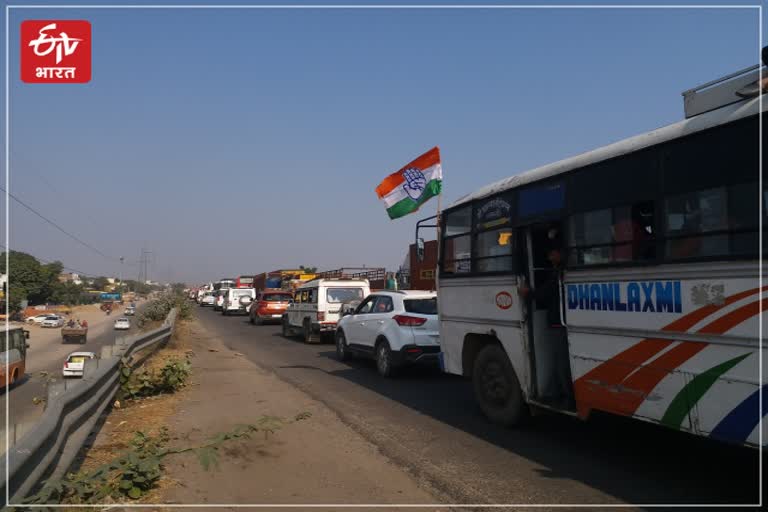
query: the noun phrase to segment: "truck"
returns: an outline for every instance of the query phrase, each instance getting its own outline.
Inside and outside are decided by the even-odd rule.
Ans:
[[[320,272],[316,274],[315,278],[326,279],[339,279],[366,280],[369,282],[371,290],[380,290],[386,288],[386,272],[385,268],[373,267],[343,267],[338,269]]]
[[[304,271],[299,269],[281,269],[262,273],[258,275],[254,276],[252,287],[258,292],[269,289],[275,290],[286,289],[291,289],[290,284],[296,280],[305,281],[314,277],[314,275],[304,273]]]
[[[77,324],[75,326],[71,327],[65,324],[61,329],[62,342],[65,343],[73,342],[83,344],[87,342],[88,327]]]

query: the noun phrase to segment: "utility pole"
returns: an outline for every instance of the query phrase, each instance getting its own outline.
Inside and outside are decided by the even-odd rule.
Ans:
[[[148,256],[152,253],[144,248],[142,248],[139,263],[139,268],[138,283],[145,283],[148,279]]]

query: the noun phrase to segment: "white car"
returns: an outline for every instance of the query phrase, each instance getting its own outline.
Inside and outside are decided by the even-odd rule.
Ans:
[[[95,352],[73,352],[68,356],[63,365],[62,372],[62,377],[81,377],[83,376],[85,360],[97,358]]]
[[[46,318],[50,316],[54,316],[55,315],[47,314],[41,314],[30,317],[29,317],[24,321],[27,323],[40,325]]]
[[[354,355],[358,355],[375,359],[378,372],[385,377],[392,376],[400,366],[419,363],[439,364],[440,348],[436,292],[412,290],[384,291],[372,293],[352,312],[344,315],[338,324],[336,335],[336,347],[337,355],[340,360],[345,360]]]
[[[200,305],[203,306],[213,306],[215,301],[215,297],[212,292],[206,292],[202,297],[200,301]]]
[[[135,314],[135,308],[131,307],[127,307],[124,312],[124,315],[129,316],[134,316]]]
[[[129,319],[128,319],[124,317],[117,319],[114,324],[114,329],[117,330],[126,330],[130,329],[130,323]]]
[[[56,328],[64,326],[64,318],[56,315],[49,315],[40,323],[41,327],[48,328]]]

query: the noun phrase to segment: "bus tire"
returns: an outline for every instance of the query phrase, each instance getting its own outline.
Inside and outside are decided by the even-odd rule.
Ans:
[[[528,409],[524,399],[519,380],[505,351],[499,344],[490,344],[481,349],[474,361],[472,378],[475,398],[480,408],[488,419],[493,423],[507,427],[521,424],[528,417]]]

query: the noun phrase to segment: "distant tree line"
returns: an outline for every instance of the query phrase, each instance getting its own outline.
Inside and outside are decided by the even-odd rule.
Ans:
[[[97,294],[89,292],[106,290],[110,285],[108,279],[102,276],[89,278],[84,276],[79,276],[82,282],[78,284],[71,281],[62,282],[59,278],[65,267],[58,261],[42,264],[32,255],[17,251],[10,251],[8,255],[10,272],[6,269],[5,252],[0,253],[0,273],[7,275],[8,283],[3,289],[5,299],[11,312],[19,311],[25,299],[30,305],[53,304],[73,305],[90,303],[99,299]],[[148,294],[156,288],[133,280],[126,280],[121,283],[115,279],[118,291],[126,292],[131,291],[143,295]]]

